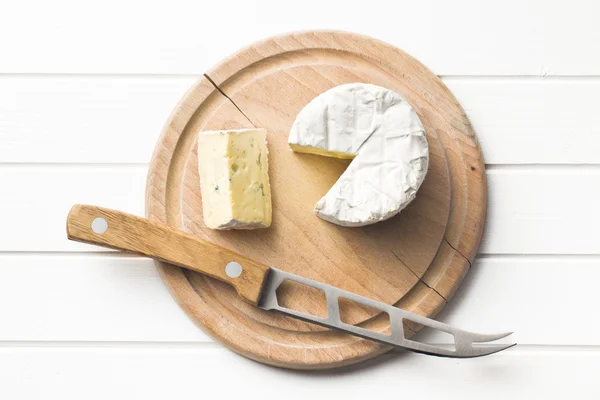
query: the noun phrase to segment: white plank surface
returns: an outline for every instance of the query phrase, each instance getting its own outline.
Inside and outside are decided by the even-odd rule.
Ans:
[[[151,260],[131,257],[70,255],[0,256],[0,314],[2,321],[0,332],[0,346],[13,343],[38,344],[52,342],[58,345],[81,344],[88,342],[126,343],[151,342],[190,343],[212,343],[211,339],[201,332],[179,309],[162,283]],[[494,256],[481,258],[475,263],[455,297],[437,319],[474,331],[487,332],[516,331],[511,339],[525,345],[600,345],[600,320],[590,317],[590,308],[599,302],[596,288],[600,275],[600,257],[552,257]],[[434,343],[448,343],[447,337],[427,334],[422,339]],[[568,296],[576,292],[578,298],[570,301]]]
[[[481,244],[480,253],[521,254],[599,254],[598,237],[598,227],[600,223],[600,213],[596,211],[600,200],[600,166],[582,167],[548,167],[542,168],[523,166],[488,169],[488,211],[484,236]]]
[[[508,0],[501,2],[423,0],[419,1],[368,0],[283,2],[274,0],[218,1],[173,0],[167,3],[107,0],[98,5],[74,0],[0,1],[0,274],[0,399],[156,399],[198,396],[276,399],[336,398],[357,399],[399,396],[459,399],[599,398],[600,330],[597,283],[600,278],[600,247],[597,240],[600,221],[600,114],[597,109],[600,86],[600,24],[600,1]],[[442,77],[464,107],[478,135],[488,168],[489,212],[480,255],[454,299],[438,318],[468,329],[490,332],[514,330],[519,347],[491,357],[475,360],[444,360],[410,354],[394,354],[357,368],[331,373],[299,373],[269,368],[234,355],[204,335],[173,302],[149,259],[129,257],[65,240],[65,216],[75,202],[98,204],[142,215],[147,162],[163,124],[176,102],[203,72],[238,49],[275,33],[312,28],[344,29],[380,38],[410,53]],[[424,340],[440,344],[441,337],[425,334]]]
[[[600,53],[595,49],[600,38],[600,32],[595,25],[600,6],[595,0],[571,0],[567,8],[562,2],[538,0],[509,0],[491,3],[474,0],[434,1],[347,0],[343,2],[312,0],[293,6],[274,0],[200,2],[192,0],[157,2],[109,0],[96,7],[74,0],[49,2],[26,0],[6,3],[0,16],[0,55],[0,73],[141,73],[196,74],[204,72],[219,60],[256,40],[287,31],[325,28],[357,31],[386,41],[408,52],[429,66],[435,73],[445,75],[596,75],[600,73]]]
[[[451,360],[408,354],[396,354],[382,357],[380,363],[328,373],[303,373],[272,368],[242,358],[223,349],[203,348],[100,348],[0,348],[0,389],[9,399],[53,398],[65,400],[120,398],[171,399],[196,397],[211,398],[279,399],[283,397],[291,400],[343,398],[359,400],[407,395],[420,396],[424,398],[499,399],[569,398],[596,399],[600,396],[600,385],[596,379],[600,358],[599,349],[569,349],[554,351],[535,348],[514,349],[492,357],[474,360]]]
[[[157,139],[172,109],[188,88],[194,84],[196,78],[178,78],[160,79],[148,77],[113,77],[55,76],[17,77],[0,75],[0,158],[3,162],[58,163],[72,162],[79,163],[149,163]]]
[[[15,163],[144,163],[148,162],[161,129],[173,107],[187,89],[197,81],[197,77],[17,76],[0,76],[0,151],[0,161]],[[600,79],[584,80],[483,78],[443,78],[463,106],[477,131],[487,164],[600,164],[600,114],[596,110],[596,99],[600,94]]]
[[[67,255],[36,255],[0,256],[0,269],[4,278],[0,280],[0,314],[2,318],[2,327],[0,331],[0,343],[8,341],[49,342],[147,342],[170,341],[176,342],[211,341],[185,315],[173,300],[161,280],[152,260],[133,257]]]
[[[66,237],[66,218],[71,207],[77,203],[101,205],[142,216],[144,212],[144,197],[147,166],[104,166],[70,167],[66,165],[52,165],[38,166],[25,165],[0,167],[0,215],[0,219],[5,227],[11,228],[0,230],[0,252],[55,251],[98,251],[99,248],[84,244],[68,241]]]
[[[489,206],[485,232],[480,253],[501,254],[599,254],[597,228],[600,221],[600,213],[593,212],[600,200],[600,185],[594,184],[600,180],[600,166],[576,168],[565,166],[540,168],[527,166],[517,167],[498,167],[488,170],[488,186]],[[66,240],[65,227],[66,216],[74,203],[96,204],[139,215],[144,214],[144,192],[147,167],[143,165],[126,166],[80,165],[71,167],[64,165],[17,165],[0,167],[0,220],[11,229],[0,230],[0,251],[48,251],[97,251],[102,249]]]
[[[597,112],[595,99],[600,95],[600,79],[522,79],[500,78],[485,79],[443,78],[444,82],[458,99],[468,115],[480,141],[486,164],[600,164],[600,113]]]

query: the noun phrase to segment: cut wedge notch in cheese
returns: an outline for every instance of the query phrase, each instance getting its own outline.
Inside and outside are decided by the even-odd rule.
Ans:
[[[271,194],[268,173],[268,155],[266,133],[263,129],[245,129],[239,130],[200,132],[197,139],[198,151],[198,162],[204,221],[207,227],[220,230],[235,229],[252,229],[270,227],[272,216]]]
[[[332,157],[353,159],[349,166],[334,185],[316,204],[314,212],[323,219],[342,226],[363,226],[387,219],[397,214],[413,200],[426,175],[429,157],[425,130],[418,116],[403,96],[385,88],[369,84],[352,83],[335,87],[316,97],[300,111],[291,129],[288,142],[293,151]]]

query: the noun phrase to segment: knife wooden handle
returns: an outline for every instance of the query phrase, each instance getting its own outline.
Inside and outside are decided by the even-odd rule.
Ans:
[[[205,274],[230,284],[236,289],[239,295],[249,303],[256,305],[269,271],[269,267],[214,244],[203,240],[163,224],[155,223],[146,219],[109,209],[88,205],[74,205],[69,214],[67,220],[67,235],[69,239],[138,254],[163,261]]]

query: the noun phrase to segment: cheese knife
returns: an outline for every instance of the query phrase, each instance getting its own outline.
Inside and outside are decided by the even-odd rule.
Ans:
[[[417,314],[319,282],[267,266],[229,250],[163,224],[114,210],[88,205],[74,205],[67,218],[67,235],[69,239],[124,251],[152,258],[205,274],[232,285],[244,301],[266,310],[275,310],[296,318],[377,342],[429,355],[457,358],[469,358],[489,355],[506,349],[516,344],[486,344],[505,337],[513,333],[491,334],[481,334],[465,331]],[[325,293],[327,304],[327,317],[322,317],[283,307],[277,302],[277,289],[286,279],[318,289]],[[392,332],[388,334],[345,323],[340,318],[339,297],[386,312],[389,316]],[[454,337],[454,348],[440,347],[405,338],[403,324],[405,320],[448,333]]]

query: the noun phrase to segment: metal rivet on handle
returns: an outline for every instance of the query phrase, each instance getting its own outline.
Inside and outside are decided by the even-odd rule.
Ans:
[[[98,234],[102,234],[106,232],[108,228],[108,222],[103,218],[95,218],[92,222],[91,227],[93,231],[94,232]]]
[[[242,272],[242,267],[239,263],[235,262],[229,262],[225,268],[225,274],[231,278],[236,278],[240,276]]]

